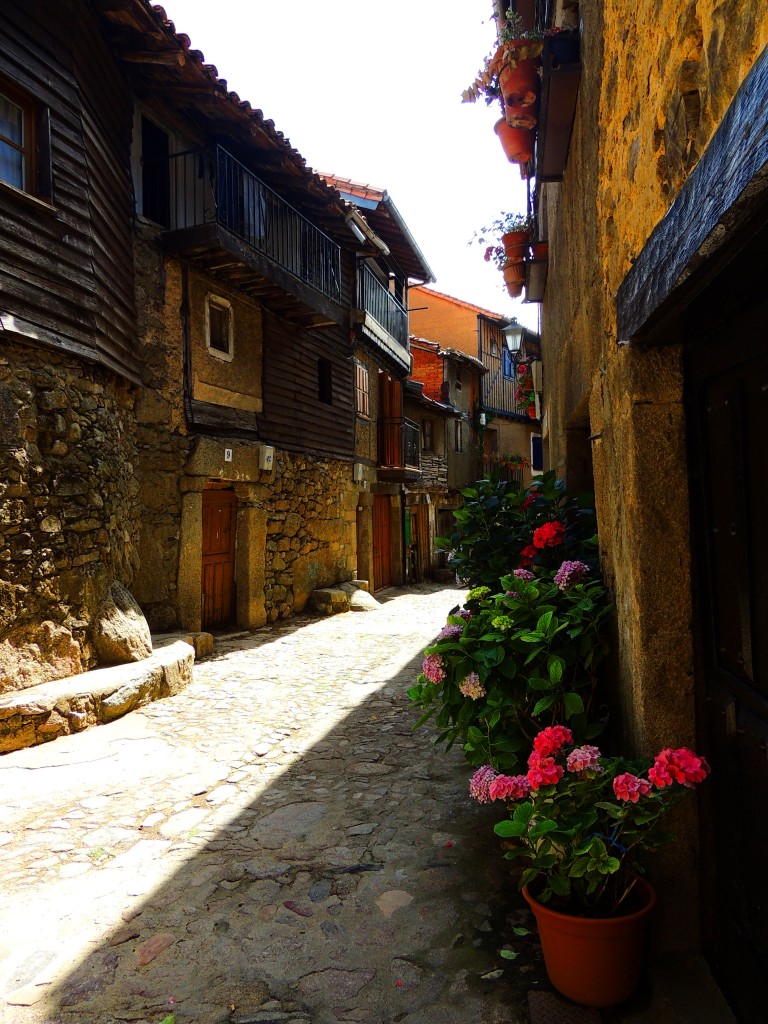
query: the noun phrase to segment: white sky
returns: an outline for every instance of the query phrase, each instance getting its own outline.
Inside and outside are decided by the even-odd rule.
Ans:
[[[493,130],[499,107],[461,103],[461,91],[469,85],[495,41],[490,0],[383,0],[378,5],[362,0],[319,0],[313,4],[273,0],[167,0],[163,5],[177,32],[186,33],[230,87],[270,119],[313,168],[386,189],[436,276],[435,289],[537,328],[539,306],[509,299],[495,265],[483,262],[483,247],[468,244],[474,232],[506,211],[525,211],[526,187],[516,166],[507,161]]]

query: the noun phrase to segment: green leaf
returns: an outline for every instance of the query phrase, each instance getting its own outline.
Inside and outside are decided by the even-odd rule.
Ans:
[[[599,871],[603,874],[612,874],[619,870],[621,863],[616,857],[607,857],[599,864]]]
[[[506,949],[502,949],[500,952],[501,957],[508,960],[513,960],[517,958],[519,954],[514,951]]]
[[[542,634],[546,634],[552,619],[553,611],[548,611],[539,618],[536,625],[536,631]]]
[[[581,697],[578,693],[569,692],[564,695],[564,703],[566,719],[570,719],[572,716],[580,714],[584,712],[584,705]]]
[[[548,696],[540,699],[535,705],[533,709],[532,716],[537,717],[552,707],[556,703],[556,698],[552,696]]]
[[[556,684],[560,683],[563,677],[565,666],[563,659],[556,655],[550,655],[547,659],[547,667],[550,680]]]
[[[570,882],[569,877],[554,873],[549,876],[549,885],[555,895],[560,896],[568,896],[570,892]]]
[[[545,819],[541,820],[538,820],[531,828],[528,834],[531,839],[535,839],[555,830],[558,828],[557,822],[549,819]]]
[[[529,935],[530,933],[529,929],[522,927],[513,927],[512,931],[516,936],[523,937]]]
[[[528,681],[528,688],[535,690],[551,690],[556,685],[551,680],[538,677],[531,677]]]
[[[436,712],[436,708],[431,708],[417,720],[413,726],[413,730],[418,728],[427,722],[430,718],[434,716]]]

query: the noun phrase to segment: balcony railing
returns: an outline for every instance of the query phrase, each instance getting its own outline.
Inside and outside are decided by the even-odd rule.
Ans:
[[[391,469],[418,469],[420,465],[420,432],[418,424],[406,418],[380,418],[378,422],[378,463],[380,467]]]
[[[486,478],[494,473],[499,480],[510,483],[514,483],[522,488],[524,479],[525,470],[521,467],[515,467],[506,462],[500,461],[494,456],[489,457],[485,456],[483,459],[483,476]]]
[[[217,147],[214,156],[200,151],[188,151],[170,156],[167,185],[170,202],[166,225],[172,231],[215,223],[221,225],[252,249],[263,255],[297,279],[311,286],[333,301],[340,301],[340,249],[333,241],[224,149]],[[151,180],[156,181],[161,177],[158,167]]]
[[[358,279],[358,307],[368,313],[397,343],[407,349],[408,343],[408,314],[404,307],[378,279],[364,263],[360,268]]]

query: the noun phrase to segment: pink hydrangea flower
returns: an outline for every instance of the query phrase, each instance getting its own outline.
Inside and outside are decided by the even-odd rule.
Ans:
[[[502,799],[523,799],[528,796],[531,786],[527,777],[523,775],[513,776],[498,775],[489,786],[489,796],[491,801]]]
[[[569,586],[581,582],[585,576],[589,571],[589,567],[584,563],[580,561],[563,561],[560,567],[554,577],[554,583],[562,590],[566,590]]]
[[[524,568],[516,568],[513,573],[514,577],[520,580],[525,581],[530,581],[535,579],[535,574],[529,570]]]
[[[479,676],[475,671],[466,676],[459,685],[460,692],[466,697],[476,700],[486,695],[486,691],[480,680]]]
[[[543,786],[554,785],[564,776],[564,770],[562,766],[558,765],[552,757],[543,757],[534,749],[528,760],[529,769],[527,775],[531,789],[538,789]]]
[[[566,743],[571,743],[573,740],[572,731],[566,727],[559,725],[554,725],[541,730],[533,740],[533,748],[536,753],[543,757],[547,757],[555,753]]]
[[[490,786],[497,776],[497,772],[489,765],[483,765],[475,771],[470,781],[469,789],[470,795],[480,803],[491,803],[491,798],[489,792]]]
[[[445,678],[445,673],[443,663],[439,654],[433,654],[423,660],[422,669],[423,673],[429,681],[437,685]]]
[[[464,628],[464,626],[460,624],[456,624],[448,623],[443,627],[438,635],[438,639],[453,639],[462,636]]]
[[[710,771],[710,767],[704,757],[696,754],[687,747],[676,749],[666,748],[657,755],[655,762],[648,773],[649,780],[658,788],[663,788],[676,782],[688,788],[693,788],[695,784],[704,780]]]
[[[600,751],[597,747],[589,745],[584,745],[571,751],[566,760],[566,766],[568,771],[574,773],[584,772],[591,769],[599,769],[599,763]]]
[[[618,799],[627,802],[637,803],[640,797],[647,795],[652,791],[652,787],[648,781],[637,776],[631,773],[624,773],[615,777],[613,781],[613,787],[615,795]]]

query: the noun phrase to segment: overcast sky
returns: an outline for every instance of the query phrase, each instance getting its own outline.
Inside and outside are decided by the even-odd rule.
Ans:
[[[377,5],[357,0],[320,0],[315,4],[270,0],[168,0],[163,5],[178,32],[185,32],[233,90],[270,118],[311,167],[386,189],[436,276],[435,289],[536,327],[539,307],[508,298],[499,270],[484,262],[482,247],[468,244],[474,232],[497,217],[502,210],[525,210],[526,191],[517,166],[508,163],[493,130],[498,107],[461,103],[461,91],[469,85],[495,41],[490,0],[387,0]]]

